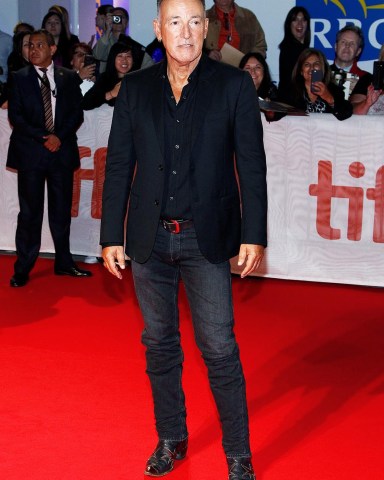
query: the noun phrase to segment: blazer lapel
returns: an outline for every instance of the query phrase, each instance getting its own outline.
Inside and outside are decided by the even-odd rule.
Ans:
[[[54,67],[55,92],[56,96],[55,113],[55,124],[56,122],[58,112],[62,111],[61,106],[65,100],[62,94],[63,94],[64,89],[61,87],[63,87],[64,75],[63,71]]]
[[[191,144],[193,149],[193,147],[200,129],[203,124],[205,117],[211,106],[211,102],[213,97],[213,93],[215,88],[215,83],[212,78],[216,70],[214,66],[214,62],[209,61],[204,53],[201,62],[198,84],[196,95],[193,121],[192,125]]]
[[[164,155],[164,93],[165,81],[163,77],[163,70],[162,65],[159,64],[159,70],[154,73],[154,79],[152,93],[152,117],[162,155]]]

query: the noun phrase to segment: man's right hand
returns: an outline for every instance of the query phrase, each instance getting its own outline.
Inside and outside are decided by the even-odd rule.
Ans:
[[[103,248],[102,253],[102,257],[104,261],[104,265],[110,273],[120,279],[122,279],[122,275],[119,269],[124,270],[125,268],[125,263],[124,246],[111,246]]]

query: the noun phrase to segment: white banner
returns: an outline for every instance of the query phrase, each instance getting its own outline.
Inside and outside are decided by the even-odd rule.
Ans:
[[[269,244],[259,276],[378,286],[384,286],[384,116],[356,116],[342,122],[327,114],[314,114],[309,117],[288,117],[270,124],[264,122],[264,134],[268,168],[268,194],[269,198],[268,231]],[[112,114],[112,108],[105,106],[90,112],[85,112],[85,121],[78,133],[81,156],[81,169],[76,173],[71,234],[71,252],[80,255],[100,255],[99,234],[102,188],[106,150]],[[1,193],[0,216],[0,250],[15,250],[14,239],[18,209],[16,173],[5,169],[6,156],[10,131],[5,111],[0,111],[0,179]],[[41,252],[54,252],[45,214]],[[235,260],[232,265],[234,273],[239,271]]]

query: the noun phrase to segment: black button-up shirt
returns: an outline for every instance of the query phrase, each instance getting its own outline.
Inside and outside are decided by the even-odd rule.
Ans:
[[[176,102],[166,71],[166,62],[164,62],[163,76],[165,83],[165,88],[163,89],[164,99],[164,165],[165,181],[161,212],[161,217],[167,219],[192,219],[190,183],[189,177],[190,173],[191,138],[198,77],[200,62],[189,77],[187,85],[183,88],[179,102]]]

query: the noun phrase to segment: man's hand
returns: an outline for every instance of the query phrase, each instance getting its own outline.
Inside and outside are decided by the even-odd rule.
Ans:
[[[218,61],[221,61],[222,57],[222,55],[220,51],[218,50],[211,50],[208,55],[211,59]]]
[[[56,135],[52,134],[42,137],[45,139],[44,146],[51,152],[57,152],[59,149],[61,145],[61,141],[60,140]]]
[[[251,273],[260,266],[262,260],[264,255],[264,246],[260,245],[250,244],[241,244],[239,253],[238,262],[239,267],[245,263],[245,267],[241,273],[241,278],[243,278]]]
[[[104,261],[104,265],[110,273],[120,279],[122,279],[122,275],[119,269],[125,269],[125,263],[124,246],[111,246],[103,248],[102,253],[102,257]]]

